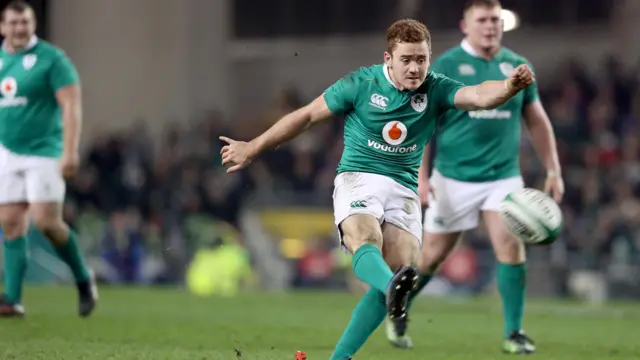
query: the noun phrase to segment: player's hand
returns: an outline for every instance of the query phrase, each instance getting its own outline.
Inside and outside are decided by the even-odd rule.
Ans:
[[[252,145],[249,143],[241,141],[237,141],[220,135],[219,139],[227,143],[221,150],[222,160],[222,166],[230,166],[227,170],[227,174],[236,172],[248,166],[256,155]]]
[[[535,82],[535,77],[532,71],[527,64],[521,64],[513,70],[510,76],[507,80],[507,85],[509,89],[515,91],[519,91],[524,89],[528,87]]]
[[[418,187],[418,193],[422,207],[428,205],[428,201],[430,193],[435,199],[435,195],[433,192],[433,188],[429,182],[419,182]]]
[[[546,193],[553,197],[553,198],[556,203],[560,203],[563,197],[564,193],[564,183],[562,177],[556,174],[549,174],[545,180],[544,191]]]
[[[78,170],[80,162],[80,158],[78,152],[64,152],[61,158],[60,163],[60,168],[62,176],[66,180],[70,179],[75,176]]]

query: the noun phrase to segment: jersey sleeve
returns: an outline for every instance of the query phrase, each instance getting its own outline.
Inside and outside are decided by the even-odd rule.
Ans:
[[[528,105],[532,103],[533,103],[539,99],[539,95],[537,81],[524,90],[524,106]],[[535,72],[533,66],[527,61],[526,63],[534,73],[535,75]]]
[[[69,58],[63,53],[54,60],[49,75],[49,80],[52,88],[54,92],[66,86],[75,84],[79,83],[79,76],[77,71],[75,67]]]
[[[464,84],[458,81],[452,79],[442,74],[434,74],[435,78],[434,85],[434,90],[438,95],[437,99],[438,103],[441,109],[445,110],[454,109],[455,107],[454,99],[456,94],[458,90],[465,86]]]
[[[334,114],[338,114],[345,113],[354,108],[354,106],[360,83],[359,73],[355,72],[352,72],[339,80],[325,90],[324,98],[330,111]]]

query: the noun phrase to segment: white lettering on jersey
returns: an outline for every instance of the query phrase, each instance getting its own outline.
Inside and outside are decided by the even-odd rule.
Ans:
[[[368,140],[368,146],[381,151],[391,153],[398,153],[402,154],[414,152],[417,150],[417,145],[415,144],[411,146],[405,147],[393,146],[379,143],[373,140]]]
[[[488,110],[468,111],[470,118],[475,119],[508,119],[512,117],[512,112],[508,110],[503,110],[491,109],[493,110]]]

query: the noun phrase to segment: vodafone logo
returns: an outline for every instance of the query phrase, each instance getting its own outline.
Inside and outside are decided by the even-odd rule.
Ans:
[[[0,92],[4,98],[13,98],[15,95],[17,91],[17,83],[14,77],[6,77],[1,81],[0,86]]]
[[[0,99],[0,108],[10,107],[17,106],[22,106],[27,105],[28,101],[27,97],[21,96],[16,96],[18,89],[18,85],[15,78],[11,77],[4,77],[0,82],[0,95],[3,95]]]
[[[386,143],[393,145],[399,145],[403,143],[407,136],[407,130],[406,126],[402,123],[398,121],[387,122],[382,131],[382,136]]]

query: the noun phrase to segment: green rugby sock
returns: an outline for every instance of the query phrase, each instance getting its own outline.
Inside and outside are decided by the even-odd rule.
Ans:
[[[365,343],[370,336],[384,320],[386,313],[385,297],[384,293],[372,288],[363,297],[353,312],[351,319],[347,327],[335,348],[329,360],[344,360],[348,359],[356,353]]]
[[[408,302],[408,306],[407,311],[409,311],[413,303],[414,298],[423,290],[430,281],[431,280],[433,275],[431,274],[420,274],[417,286],[411,292],[409,296]]]
[[[505,321],[505,338],[508,338],[512,331],[518,331],[522,329],[522,322],[524,311],[526,280],[526,268],[525,264],[505,264],[499,263],[497,274],[497,283],[499,292],[502,300],[504,321]]]
[[[4,293],[7,301],[14,303],[20,303],[22,299],[22,287],[27,268],[28,248],[27,240],[25,236],[22,236],[11,240],[5,239],[4,244],[4,273],[5,286]]]
[[[77,283],[88,281],[90,278],[89,271],[85,264],[84,258],[78,245],[77,236],[73,230],[69,229],[69,240],[62,245],[54,246],[57,254],[70,268]]]
[[[381,292],[386,293],[387,286],[393,277],[393,273],[385,261],[380,250],[375,246],[370,244],[366,244],[358,248],[352,258],[352,264],[355,275],[362,281]]]

